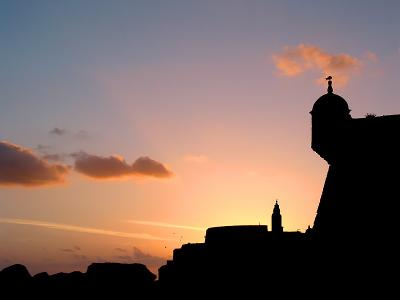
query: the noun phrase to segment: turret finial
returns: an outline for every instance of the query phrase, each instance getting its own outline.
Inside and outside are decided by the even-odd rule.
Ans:
[[[329,76],[325,78],[328,82],[328,87],[327,92],[329,93],[333,93],[332,82],[333,77],[331,76]]]

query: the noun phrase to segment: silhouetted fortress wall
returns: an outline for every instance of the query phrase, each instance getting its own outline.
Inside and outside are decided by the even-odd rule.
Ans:
[[[241,226],[228,226],[209,228],[206,233],[205,243],[185,244],[179,249],[174,249],[173,260],[167,262],[167,264],[159,269],[159,279],[162,287],[172,291],[190,287],[196,289],[224,291],[232,293],[235,289],[240,290],[247,286],[252,286],[254,292],[261,292],[265,287],[265,283],[274,288],[270,288],[271,294],[273,289],[278,289],[282,278],[292,282],[296,281],[304,275],[305,265],[309,261],[301,259],[310,254],[306,234],[299,232],[278,232],[268,231],[268,227],[263,225],[245,225]]]
[[[397,227],[397,203],[400,199],[400,178],[399,174],[400,166],[400,115],[382,116],[369,116],[357,119],[352,118],[346,101],[339,96],[329,92],[317,100],[311,112],[312,116],[312,149],[328,162],[329,168],[313,229],[316,238],[338,242],[343,241],[354,244],[376,240],[391,240],[398,234]]]

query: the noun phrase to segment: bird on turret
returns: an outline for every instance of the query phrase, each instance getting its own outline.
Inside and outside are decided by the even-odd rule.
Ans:
[[[332,80],[333,79],[332,76],[329,76],[324,79],[328,80]]]

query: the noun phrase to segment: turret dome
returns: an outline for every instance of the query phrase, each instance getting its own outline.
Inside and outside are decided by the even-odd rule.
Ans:
[[[334,116],[349,116],[350,111],[348,104],[345,99],[338,95],[333,93],[332,82],[332,77],[330,76],[327,78],[328,82],[328,92],[320,97],[314,104],[311,113],[313,115],[320,115],[325,116],[329,115]]]
[[[348,104],[345,99],[340,96],[333,93],[327,93],[319,98],[314,104],[312,109],[311,114],[318,113],[341,114],[349,114],[350,110]]]

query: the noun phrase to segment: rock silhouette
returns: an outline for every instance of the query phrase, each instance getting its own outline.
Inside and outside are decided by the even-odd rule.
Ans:
[[[5,268],[0,272],[0,281],[4,286],[15,287],[22,287],[27,286],[29,285],[31,280],[31,276],[29,272],[25,266],[20,264],[16,264]]]
[[[99,263],[93,263],[88,268],[86,273],[76,271],[69,273],[58,273],[51,276],[45,272],[39,273],[32,277],[24,265],[14,265],[3,269],[0,273],[0,289],[3,295],[15,297],[22,297],[33,296],[48,299],[65,299],[101,297],[108,296],[112,297],[132,294],[136,296],[146,296],[150,297],[155,290],[155,282],[156,276],[148,270],[146,266],[139,264]]]
[[[112,292],[113,295],[121,292],[119,291],[128,291],[132,289],[139,292],[149,291],[153,286],[156,276],[147,269],[147,267],[141,264],[131,264],[109,263],[93,263],[88,268],[86,273],[89,283],[92,287],[104,292]]]

